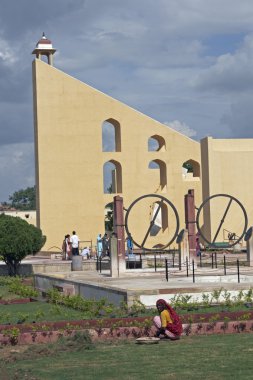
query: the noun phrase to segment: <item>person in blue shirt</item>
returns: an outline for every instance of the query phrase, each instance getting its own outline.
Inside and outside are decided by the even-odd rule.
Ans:
[[[129,234],[126,239],[127,245],[127,255],[129,255],[133,254],[133,240],[131,234]]]
[[[103,249],[103,245],[102,236],[100,233],[97,237],[97,254],[99,258],[101,257]]]

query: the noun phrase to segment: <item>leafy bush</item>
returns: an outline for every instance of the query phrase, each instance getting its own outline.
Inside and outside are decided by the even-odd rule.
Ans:
[[[0,276],[0,287],[3,286],[7,287],[9,292],[19,295],[23,297],[37,297],[39,293],[33,287],[24,285],[22,283],[22,277],[7,277]]]
[[[2,214],[0,216],[0,258],[7,264],[8,270],[10,276],[15,276],[19,273],[19,269],[21,261],[29,254],[33,254],[39,251],[45,243],[46,238],[42,234],[41,230],[29,224],[24,220],[18,217],[14,217]]]

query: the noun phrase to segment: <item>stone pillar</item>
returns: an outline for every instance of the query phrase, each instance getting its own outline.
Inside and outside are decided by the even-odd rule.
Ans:
[[[113,207],[114,213],[114,233],[116,234],[117,240],[118,265],[119,271],[119,276],[121,272],[125,272],[126,268],[125,257],[125,248],[124,219],[123,198],[119,196],[115,196],[114,199],[114,209]]]
[[[112,235],[110,239],[110,276],[113,277],[119,277],[119,273],[118,256],[118,251],[117,247],[118,243],[117,237],[114,235]]]
[[[185,268],[186,258],[188,258],[188,263],[190,262],[189,245],[188,235],[188,231],[185,229],[180,232],[179,237],[177,241],[178,242],[179,254],[179,259],[181,263],[181,269],[183,269]]]
[[[253,227],[250,227],[247,232],[245,236],[245,238],[247,245],[247,261],[249,266],[253,266],[253,236],[252,231],[253,233]]]
[[[188,189],[188,194],[185,195],[185,221],[186,229],[188,230],[189,248],[190,257],[192,258],[196,257],[196,243],[195,222],[195,209],[194,190],[193,189],[189,190]]]
[[[82,256],[78,255],[77,256],[73,256],[72,258],[71,269],[73,271],[81,271],[83,270],[82,261]]]

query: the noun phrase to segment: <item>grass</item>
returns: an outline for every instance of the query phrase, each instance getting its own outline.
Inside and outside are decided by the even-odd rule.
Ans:
[[[87,337],[80,336],[76,339],[63,340],[55,345],[39,345],[30,347],[24,352],[5,353],[6,348],[1,350],[0,370],[4,379],[64,380],[74,379],[78,380],[89,379],[117,380],[152,379],[165,380],[169,379],[190,380],[199,380],[205,378],[205,380],[241,380],[252,379],[253,363],[252,359],[253,345],[251,333],[230,335],[183,337],[180,341],[172,342],[161,342],[157,345],[136,345],[134,341],[108,344],[92,344],[87,341]],[[17,351],[22,349],[17,347]]]
[[[40,322],[51,321],[74,320],[79,320],[84,319],[84,313],[79,311],[62,306],[50,304],[43,302],[31,302],[24,304],[20,304],[0,305],[0,324],[8,323],[15,324],[22,321],[25,323],[32,323],[33,321]]]
[[[7,300],[5,301],[19,298],[25,298],[23,297],[22,297],[11,292],[10,292],[6,286],[0,286],[0,299],[3,300]]]

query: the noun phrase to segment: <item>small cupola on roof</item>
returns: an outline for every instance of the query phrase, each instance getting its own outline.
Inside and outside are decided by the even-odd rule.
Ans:
[[[36,54],[36,58],[41,60],[41,56],[44,55],[47,57],[49,66],[50,65],[53,66],[53,55],[56,51],[57,50],[53,48],[52,43],[49,39],[48,40],[43,32],[42,38],[37,42],[36,47],[33,51],[32,54]]]

